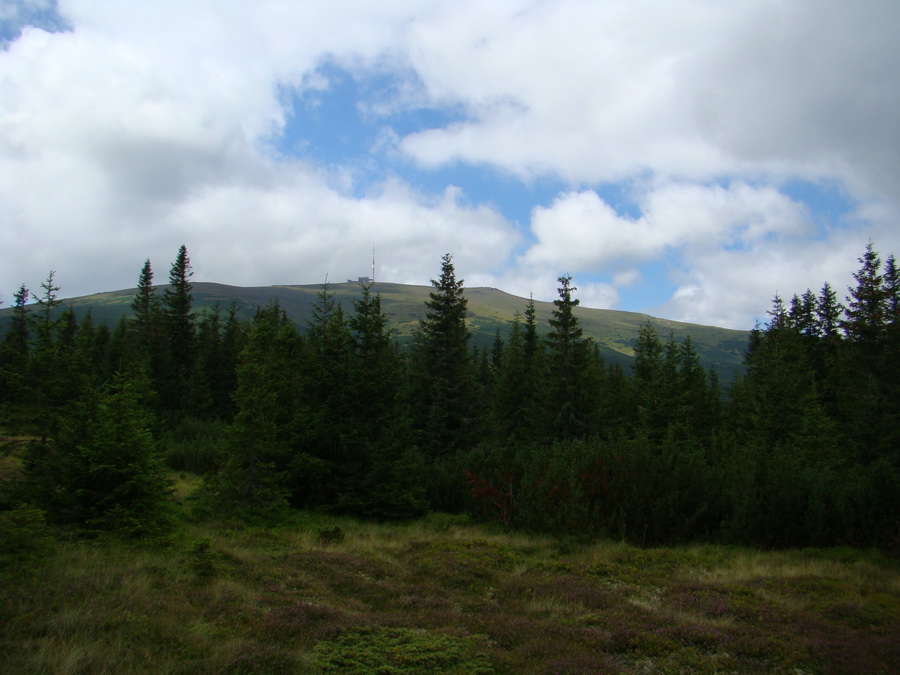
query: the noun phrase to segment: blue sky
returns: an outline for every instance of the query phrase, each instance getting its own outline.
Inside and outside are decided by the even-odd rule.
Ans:
[[[900,130],[898,81],[900,4],[879,2],[737,0],[731,3],[591,0],[418,2],[197,0],[193,3],[83,0],[6,0],[0,10],[0,297],[6,305],[21,282],[36,289],[51,268],[68,296],[133,286],[146,257],[162,282],[179,245],[187,244],[198,280],[244,285],[307,284],[368,274],[373,242],[378,250],[378,280],[425,284],[438,274],[441,254],[452,251],[458,274],[470,286],[494,286],[523,297],[552,300],[559,274],[573,274],[582,304],[737,328],[751,328],[776,292],[786,296],[830,282],[844,288],[868,240],[884,254],[900,250]]]

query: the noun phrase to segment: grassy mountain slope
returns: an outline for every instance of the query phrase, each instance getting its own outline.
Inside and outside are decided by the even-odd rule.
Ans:
[[[628,365],[633,354],[633,349],[640,327],[650,320],[664,340],[671,333],[679,340],[690,337],[705,366],[715,368],[725,382],[741,369],[741,359],[747,343],[748,332],[657,319],[645,314],[578,307],[576,312],[586,335],[597,343],[608,360]],[[260,287],[238,287],[212,283],[199,282],[192,284],[195,307],[199,312],[218,304],[226,309],[234,302],[242,316],[251,316],[257,307],[277,302],[298,325],[305,326],[322,285],[295,285]],[[469,323],[474,343],[485,347],[490,345],[497,329],[505,336],[517,312],[524,313],[528,301],[493,288],[465,288],[469,311]],[[409,341],[425,310],[425,304],[433,287],[380,283],[373,285],[373,292],[381,295],[383,308],[388,316],[400,342]],[[80,316],[90,310],[94,320],[113,326],[121,316],[129,314],[134,288],[68,299],[64,302]],[[361,291],[358,283],[329,284],[329,290],[342,305],[346,314],[352,313],[352,302],[360,297]],[[548,330],[553,304],[549,302],[535,302],[536,316],[542,333]],[[0,322],[9,316],[10,309],[0,310]]]

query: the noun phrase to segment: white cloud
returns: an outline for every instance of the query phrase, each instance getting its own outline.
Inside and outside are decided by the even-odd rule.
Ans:
[[[425,284],[438,273],[442,254],[455,252],[461,276],[470,269],[490,270],[498,266],[498,257],[515,246],[518,234],[495,211],[482,207],[471,208],[461,204],[455,191],[449,190],[436,201],[416,194],[397,182],[384,184],[379,194],[364,198],[352,198],[329,189],[320,176],[310,172],[285,172],[276,183],[263,186],[239,186],[218,188],[202,193],[185,204],[169,218],[173,230],[181,228],[196,241],[197,274],[207,279],[227,278],[240,285],[318,283],[328,279],[339,282],[369,273],[373,243],[377,248],[378,276],[392,281]],[[248,240],[247,232],[259,228],[261,238],[257,246]]]
[[[524,5],[501,21],[472,20],[472,6],[465,3],[419,19],[410,34],[412,60],[436,100],[451,98],[467,102],[473,119],[447,128],[425,131],[406,138],[402,147],[425,165],[434,165],[457,159],[491,163],[523,176],[551,171],[571,180],[591,183],[625,178],[646,170],[662,176],[705,179],[725,173],[756,172],[840,177],[858,191],[885,190],[897,202],[900,171],[892,150],[900,140],[900,119],[892,113],[900,103],[900,92],[892,65],[900,59],[900,46],[895,38],[900,22],[900,5],[895,3],[826,1],[717,3],[700,0],[675,4],[664,2],[580,2],[576,0]]]
[[[0,212],[4,270],[0,293],[9,298],[19,279],[36,286],[35,275],[56,268],[65,293],[77,294],[131,285],[145,257],[152,257],[160,277],[181,242],[187,243],[199,277],[235,283],[318,282],[329,272],[342,276],[366,268],[372,241],[381,241],[384,268],[401,280],[427,283],[445,249],[455,249],[476,268],[490,270],[505,261],[503,251],[514,245],[515,233],[493,209],[466,205],[452,189],[439,198],[425,197],[397,183],[387,183],[367,198],[352,198],[341,166],[329,176],[301,163],[271,156],[267,140],[283,124],[284,112],[278,93],[280,85],[301,86],[323,57],[333,52],[374,59],[392,40],[398,17],[409,9],[401,3],[375,10],[370,3],[346,3],[337,9],[314,3],[118,3],[81,2],[62,3],[61,10],[75,27],[74,32],[54,34],[30,28],[0,58]]]
[[[592,190],[560,194],[549,207],[537,207],[532,214],[532,228],[537,242],[523,255],[523,263],[530,265],[554,264],[558,267],[594,271],[616,270],[620,265],[644,261],[672,249],[689,246],[707,249],[736,244],[747,245],[771,235],[780,237],[801,233],[810,226],[809,217],[804,207],[770,187],[753,187],[741,182],[726,187],[679,183],[666,183],[651,189],[638,200],[642,212],[639,218],[621,216]]]
[[[830,283],[842,303],[854,281],[851,274],[859,268],[859,260],[870,238],[884,260],[889,252],[900,250],[900,237],[893,226],[887,227],[866,225],[865,229],[853,227],[834,232],[827,238],[782,241],[775,239],[764,239],[745,249],[692,250],[683,256],[676,281],[678,287],[668,302],[657,308],[657,314],[678,320],[741,329],[750,329],[756,319],[765,320],[773,297],[778,293],[787,303],[794,294],[801,295],[808,288],[818,294],[825,282]]]
[[[0,52],[0,294],[6,302],[20,281],[34,285],[52,268],[72,294],[129,286],[148,255],[160,274],[181,243],[187,243],[200,277],[231,283],[293,283],[365,274],[374,240],[385,279],[423,283],[435,275],[441,253],[453,250],[460,277],[552,300],[560,272],[592,279],[580,287],[582,303],[615,307],[625,288],[637,286],[639,264],[665,259],[680,275],[677,294],[662,310],[675,318],[740,325],[778,285],[847,273],[870,236],[884,251],[898,250],[900,91],[894,64],[900,61],[900,4],[870,0],[745,0],[735,3],[592,0],[420,2],[416,0],[297,2],[274,0],[120,1],[60,0],[59,14],[72,31],[52,34],[30,27]],[[395,150],[426,167],[446,167],[454,162],[487,164],[526,180],[550,175],[567,182],[557,198],[532,210],[532,241],[523,241],[496,208],[471,203],[455,189],[424,196],[384,170],[368,192],[351,166],[318,167],[276,154],[273,143],[289,114],[287,91],[328,87],[317,68],[324,62],[396,75],[397,90],[357,104],[366,115],[387,120],[372,148],[374,161],[397,161]],[[790,178],[833,181],[859,204],[854,220],[814,228],[815,214],[778,190]],[[461,110],[469,116],[462,122],[406,135],[390,127],[390,114],[423,106]],[[638,215],[620,213],[594,192],[603,181],[626,181]],[[46,11],[48,3],[19,3],[15,6]]]

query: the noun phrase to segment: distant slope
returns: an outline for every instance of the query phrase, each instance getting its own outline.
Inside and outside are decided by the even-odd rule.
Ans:
[[[596,342],[607,359],[627,366],[631,362],[634,346],[640,327],[650,321],[665,340],[671,332],[678,340],[690,337],[704,365],[716,369],[723,381],[730,381],[742,368],[742,356],[747,344],[748,332],[657,319],[645,314],[578,307],[575,312],[587,336]],[[197,312],[212,308],[217,303],[226,310],[233,302],[242,316],[252,316],[256,308],[277,302],[300,327],[306,326],[321,285],[301,285],[254,287],[237,287],[214,283],[196,282],[193,286],[194,303]],[[468,324],[473,333],[474,344],[490,346],[498,327],[504,337],[517,312],[523,314],[528,301],[495,288],[465,288],[469,311]],[[377,282],[371,290],[381,295],[383,307],[399,340],[408,343],[423,314],[432,286],[415,286]],[[130,304],[136,289],[127,289],[68,299],[63,302],[81,316],[90,311],[94,320],[112,326],[123,316],[130,315]],[[360,298],[361,290],[358,283],[329,284],[329,290],[342,305],[346,314],[352,313],[352,301]],[[535,301],[536,317],[542,334],[548,330],[553,303]],[[0,325],[5,325],[12,310],[4,309],[0,311]],[[162,293],[165,286],[159,286],[158,293]]]

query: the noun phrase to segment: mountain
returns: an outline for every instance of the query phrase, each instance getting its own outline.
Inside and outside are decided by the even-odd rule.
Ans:
[[[586,335],[596,342],[607,360],[629,366],[640,327],[649,321],[664,340],[672,333],[679,342],[689,336],[704,366],[715,369],[723,382],[729,382],[742,368],[742,357],[747,345],[749,332],[665,320],[638,313],[578,307],[575,312]],[[194,307],[199,312],[213,308],[217,302],[225,310],[234,303],[240,315],[250,317],[258,307],[277,302],[294,322],[304,328],[311,315],[311,309],[322,289],[321,285],[293,285],[258,287],[237,287],[214,283],[194,282],[193,287]],[[504,337],[517,312],[524,314],[527,300],[493,288],[475,287],[465,289],[469,311],[468,324],[473,334],[473,343],[485,348],[491,344],[498,328]],[[399,341],[408,343],[422,316],[432,287],[376,282],[371,291],[381,295],[383,308]],[[71,307],[79,317],[90,311],[94,321],[112,326],[122,317],[131,314],[130,304],[136,289],[126,289],[63,300],[63,307]],[[341,304],[348,315],[352,312],[352,302],[361,296],[360,284],[354,282],[329,284],[328,289]],[[553,303],[535,301],[535,310],[540,332],[548,332]],[[4,309],[0,311],[0,325],[5,325],[12,310]],[[156,291],[161,294],[166,286],[158,286]]]

